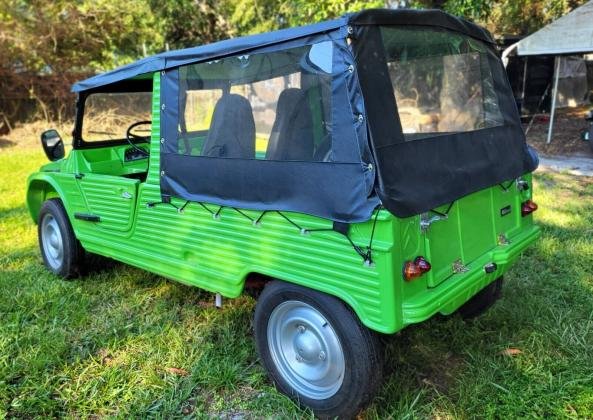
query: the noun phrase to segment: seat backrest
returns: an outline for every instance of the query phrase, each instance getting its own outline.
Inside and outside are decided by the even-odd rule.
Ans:
[[[266,155],[266,160],[303,160],[308,161],[312,160],[314,144],[313,135],[312,118],[306,95],[301,89],[293,88],[288,88],[281,92],[277,104],[275,121],[270,136],[267,148]]]
[[[252,108],[250,103],[247,99],[240,95],[234,94],[224,94],[218,101],[214,109],[211,124],[203,147],[202,156],[253,159],[255,158],[255,125]]]

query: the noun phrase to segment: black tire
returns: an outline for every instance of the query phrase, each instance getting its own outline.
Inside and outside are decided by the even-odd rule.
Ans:
[[[459,314],[465,319],[471,319],[483,314],[485,312],[500,298],[502,292],[503,278],[499,277],[483,289],[458,309]]]
[[[76,238],[64,207],[60,199],[54,198],[44,202],[40,210],[38,218],[38,238],[41,254],[45,265],[49,270],[65,279],[71,279],[77,277],[81,274],[84,262],[84,251],[80,243]],[[44,246],[44,237],[49,236],[55,232],[60,241],[53,241],[53,243],[60,242],[59,246],[50,248],[52,244]],[[61,248],[60,257],[52,256],[52,252],[57,248]],[[44,226],[51,223],[51,229]]]
[[[383,350],[377,335],[361,324],[357,316],[339,299],[314,290],[283,282],[275,281],[267,284],[256,305],[254,324],[256,344],[260,358],[271,380],[280,391],[294,399],[302,406],[312,409],[316,415],[322,418],[352,418],[371,400],[382,380]],[[283,374],[282,362],[275,361],[271,344],[268,340],[269,329],[274,330],[270,325],[277,325],[275,314],[287,305],[301,305],[312,309],[322,318],[315,318],[318,325],[306,324],[311,331],[307,330],[306,334],[314,335],[315,328],[324,333],[331,331],[338,339],[340,351],[335,352],[343,355],[340,373],[341,382],[338,381],[327,398],[316,398],[306,395],[293,385],[287,375]],[[318,352],[321,363],[314,358],[301,358],[300,363],[319,365],[330,365],[319,369],[332,369],[338,365],[329,346],[320,345],[327,350],[327,360],[321,357],[323,351]],[[306,335],[300,328],[306,328],[301,325],[292,330],[288,327],[284,330],[295,331],[290,341],[294,346],[294,354],[299,362],[299,340],[297,331]],[[302,322],[290,317],[286,317],[292,322]],[[305,346],[305,353],[310,348]]]

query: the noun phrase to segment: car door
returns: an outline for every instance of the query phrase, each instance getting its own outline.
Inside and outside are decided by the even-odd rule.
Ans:
[[[88,214],[82,215],[81,214],[75,215],[75,218],[85,220],[94,221],[99,228],[119,232],[126,232],[130,230],[133,224],[135,213],[139,180],[117,176],[90,173],[83,176],[78,179],[79,186],[88,210]]]

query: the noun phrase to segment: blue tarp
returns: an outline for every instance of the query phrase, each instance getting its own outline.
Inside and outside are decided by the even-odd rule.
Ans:
[[[299,27],[225,40],[218,42],[201,46],[161,53],[92,77],[74,84],[72,88],[72,92],[81,92],[107,85],[144,74],[165,70],[189,63],[215,59],[223,56],[235,54],[250,50],[330,31],[346,25],[348,21],[347,16],[337,19]]]

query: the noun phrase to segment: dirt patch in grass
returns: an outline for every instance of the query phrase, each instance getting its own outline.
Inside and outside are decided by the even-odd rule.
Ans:
[[[575,108],[559,109],[556,113],[552,140],[550,144],[546,144],[549,122],[549,115],[539,115],[534,118],[533,123],[527,133],[527,142],[540,153],[547,155],[571,155],[578,154],[593,157],[590,147],[587,142],[582,140],[580,135],[581,131],[587,129],[588,123],[584,118],[587,111],[591,109],[591,105]],[[527,130],[529,123],[523,124],[523,129]]]
[[[8,147],[13,147],[17,145],[22,148],[32,148],[37,147],[41,148],[40,141],[40,136],[43,131],[53,128],[56,129],[64,141],[66,147],[70,146],[72,137],[71,133],[73,128],[73,121],[55,122],[37,121],[29,123],[16,125],[10,133],[0,139],[0,149]]]
[[[419,382],[423,385],[431,387],[440,393],[447,394],[452,386],[453,387],[457,379],[459,371],[464,363],[464,360],[461,356],[448,352],[439,359],[437,364],[427,365],[425,369],[418,374]]]

